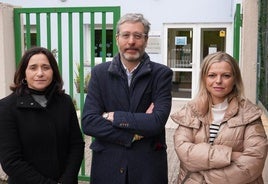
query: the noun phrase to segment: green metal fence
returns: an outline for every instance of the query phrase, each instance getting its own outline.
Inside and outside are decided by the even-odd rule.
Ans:
[[[14,8],[15,34],[16,63],[17,66],[24,51],[35,45],[45,47],[52,51],[56,57],[64,81],[66,92],[72,96],[77,104],[79,104],[77,108],[80,116],[83,109],[86,85],[90,76],[90,69],[95,66],[96,62],[106,62],[107,56],[112,57],[117,51],[115,39],[116,30],[115,27],[120,15],[120,7],[80,7],[58,8]],[[90,176],[86,171],[85,160],[84,158],[79,176],[79,180],[88,181]],[[96,58],[96,47],[100,48],[101,57]],[[107,38],[107,31],[112,32],[112,38]],[[107,48],[112,49],[108,55]],[[74,90],[77,84],[77,92]],[[111,43],[106,40],[111,39]],[[76,94],[79,98],[75,99]]]
[[[240,4],[236,4],[236,8],[234,18],[234,39],[233,44],[234,42],[233,47],[233,55],[236,60],[239,61],[240,57],[239,59],[240,49],[240,29],[242,25],[242,19],[241,10],[241,6]]]

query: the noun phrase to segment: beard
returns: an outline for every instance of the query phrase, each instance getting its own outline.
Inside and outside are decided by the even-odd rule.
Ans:
[[[122,55],[121,56],[125,61],[132,62],[140,62],[140,61],[142,57],[143,53],[139,52],[135,53],[136,54],[131,54],[124,52],[120,54]]]

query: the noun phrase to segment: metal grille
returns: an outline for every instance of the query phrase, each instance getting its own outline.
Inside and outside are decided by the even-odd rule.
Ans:
[[[16,63],[17,66],[24,51],[34,46],[40,46],[45,47],[52,51],[57,59],[58,65],[64,81],[64,87],[67,93],[72,96],[77,105],[78,114],[81,118],[81,113],[83,109],[85,94],[85,90],[90,74],[91,68],[95,66],[98,62],[106,62],[107,56],[114,55],[117,51],[115,39],[116,24],[120,16],[120,7],[71,7],[67,8],[14,8],[15,34]],[[89,175],[86,171],[85,162],[85,158],[80,168],[79,180],[84,181],[89,181]],[[107,29],[112,33],[112,52],[107,53]],[[96,58],[95,53],[97,41],[101,46],[101,56]],[[99,37],[96,41],[96,32],[98,32]],[[77,86],[77,90],[73,89]]]

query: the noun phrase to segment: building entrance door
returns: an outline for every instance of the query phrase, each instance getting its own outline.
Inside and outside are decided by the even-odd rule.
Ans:
[[[201,25],[189,24],[178,25],[166,25],[164,34],[166,39],[165,38],[164,52],[167,63],[166,64],[173,70],[172,91],[172,97],[176,99],[192,99],[197,92],[198,88],[199,74],[201,63],[203,59],[207,54],[219,51],[226,51],[231,54],[231,45],[232,41],[231,32],[231,25],[215,24],[199,24]]]
[[[172,93],[173,97],[182,98],[191,98],[192,84],[192,67],[193,41],[192,34],[193,30],[190,28],[184,28],[178,29],[174,28],[174,29],[170,28],[168,31],[168,66],[170,66],[174,72],[173,75],[173,82]]]

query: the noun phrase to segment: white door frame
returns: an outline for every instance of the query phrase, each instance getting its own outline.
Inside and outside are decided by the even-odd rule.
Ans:
[[[193,30],[193,36],[192,63],[192,69],[184,69],[179,71],[191,71],[192,73],[192,95],[191,93],[192,98],[195,96],[198,90],[199,74],[201,60],[200,62],[201,33],[201,29],[204,28],[226,28],[226,52],[230,54],[231,55],[233,55],[233,24],[231,23],[195,23],[189,24],[185,23],[172,23],[174,24],[165,23],[163,26],[164,30],[163,31],[163,42],[162,46],[163,54],[163,60],[165,65],[167,65],[168,51],[167,49],[168,45],[167,40],[168,42],[168,29],[171,28],[189,28]],[[174,98],[172,99],[185,100],[189,100],[191,99],[178,98]],[[176,71],[178,70],[173,70]]]

